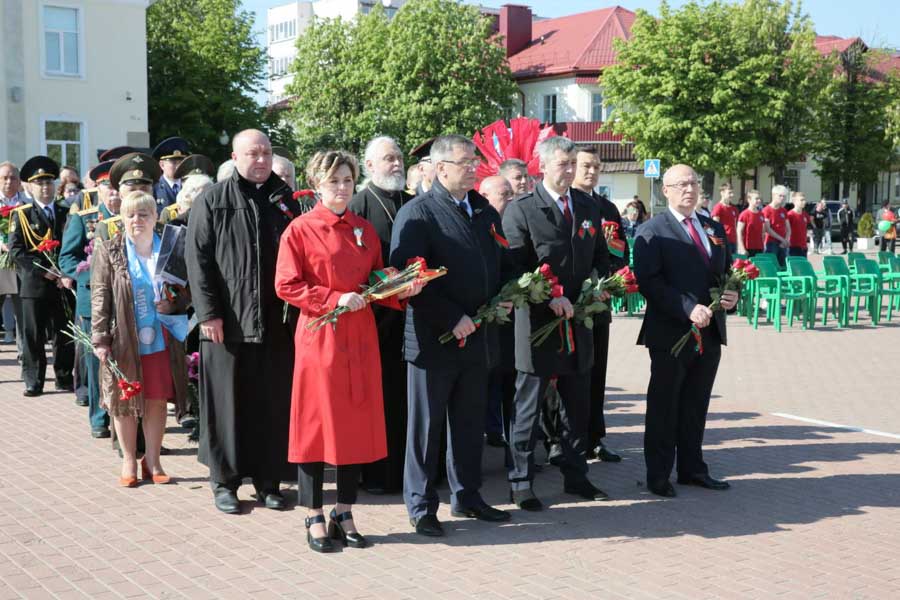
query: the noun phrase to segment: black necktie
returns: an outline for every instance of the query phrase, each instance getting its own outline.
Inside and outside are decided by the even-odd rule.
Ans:
[[[467,207],[467,203],[465,200],[456,204],[459,211],[463,217],[467,222],[471,219]]]
[[[44,207],[44,212],[46,217],[52,226],[54,222],[54,214],[52,206],[48,206],[50,205]]]

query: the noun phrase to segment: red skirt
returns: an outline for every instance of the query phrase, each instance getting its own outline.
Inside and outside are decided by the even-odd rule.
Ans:
[[[165,401],[174,399],[175,391],[173,377],[170,364],[169,351],[166,349],[159,352],[141,356],[142,378],[142,392],[145,400],[161,400]]]

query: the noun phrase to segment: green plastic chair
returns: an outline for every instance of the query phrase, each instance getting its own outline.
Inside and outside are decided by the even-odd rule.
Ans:
[[[805,257],[788,257],[787,262],[788,271],[791,276],[807,278],[810,282],[811,300],[810,309],[807,314],[809,327],[814,328],[819,298],[823,298],[822,315],[822,325],[827,326],[830,300],[832,313],[836,316],[839,327],[846,327],[848,323],[848,297],[844,278],[816,273],[810,262]]]
[[[866,305],[874,326],[879,322],[879,313],[875,312],[875,308],[880,290],[880,281],[876,275],[870,274],[851,273],[850,268],[840,256],[827,256],[822,260],[827,275],[844,277],[847,292],[846,303],[850,303],[855,296],[856,300],[853,320],[854,324],[858,323],[859,309],[861,300],[866,298]]]
[[[793,326],[795,315],[795,309],[805,315],[809,309],[807,305],[810,299],[810,283],[807,278],[782,275],[778,272],[777,262],[773,264],[768,259],[762,259],[757,265],[760,271],[760,276],[753,281],[753,296],[751,305],[752,323],[754,329],[758,329],[758,323],[761,301],[765,299],[767,303],[766,314],[767,322],[774,322],[775,331],[781,332],[781,304],[783,300],[786,304],[785,311],[789,326]],[[803,329],[807,329],[807,318],[803,317],[802,324]]]
[[[865,254],[858,252],[848,252],[847,257],[847,262],[849,269],[851,273],[856,273],[856,262],[865,259]]]
[[[879,267],[883,273],[891,273],[891,259],[896,257],[893,253],[884,251],[879,251],[877,257],[878,255],[878,261]]]
[[[878,264],[873,260],[869,259],[865,259],[857,262],[858,275],[872,275],[877,277],[878,287],[878,293],[876,305],[876,310],[879,321],[884,298],[887,298],[887,319],[891,321],[894,306],[900,297],[900,290],[897,286],[900,281],[900,273],[893,277],[892,274],[883,274]]]

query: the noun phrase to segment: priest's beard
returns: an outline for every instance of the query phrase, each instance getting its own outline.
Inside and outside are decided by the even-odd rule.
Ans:
[[[402,191],[405,188],[406,180],[405,174],[401,173],[396,175],[381,176],[377,175],[372,175],[372,182],[381,189],[392,192]]]

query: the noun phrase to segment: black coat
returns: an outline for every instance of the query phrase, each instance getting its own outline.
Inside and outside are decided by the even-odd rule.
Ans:
[[[541,182],[533,191],[511,202],[505,210],[503,223],[514,259],[522,271],[532,271],[542,264],[548,264],[563,286],[566,296],[573,304],[577,301],[583,283],[595,269],[601,278],[609,271],[609,255],[601,227],[603,218],[598,205],[590,196],[571,187],[570,193],[574,227],[567,224],[562,213]],[[516,332],[516,368],[520,371],[545,376],[579,373],[587,370],[593,365],[593,331],[581,325],[572,324],[576,349],[572,355],[560,351],[560,337],[553,334],[539,346],[532,346],[529,337],[533,331],[555,318],[547,303],[540,305],[533,305],[517,310],[515,322]],[[587,226],[583,236],[578,233],[587,220],[596,230],[592,236]]]
[[[231,177],[206,189],[192,204],[185,247],[186,260],[194,307],[199,323],[216,318],[223,319],[225,342],[262,343],[266,336],[267,310],[281,310],[282,306],[274,292],[274,275],[280,237],[292,218],[300,214],[300,206],[292,197],[291,189],[275,174],[270,174],[269,179],[258,189],[235,171]],[[288,215],[279,208],[280,202],[287,208]]]
[[[609,272],[610,274],[629,264],[629,254],[630,252],[620,212],[615,205],[605,196],[592,191],[592,197],[600,208],[604,221],[615,222],[618,226],[616,237],[624,243],[624,254],[622,258],[610,254],[609,259]],[[596,323],[604,322],[611,323],[611,311],[607,311],[598,316],[594,319]]]
[[[406,313],[404,353],[406,360],[422,368],[458,368],[470,366],[489,368],[495,365],[499,358],[497,326],[492,324],[483,325],[468,338],[464,347],[460,348],[455,340],[442,345],[437,338],[453,329],[464,315],[474,316],[478,308],[495,296],[505,282],[516,275],[508,253],[491,234],[492,225],[499,235],[503,235],[500,216],[484,197],[473,191],[468,192],[468,200],[473,212],[471,222],[461,214],[449,192],[436,180],[431,189],[403,206],[397,214],[391,241],[390,264],[402,269],[411,257],[423,257],[430,267],[447,267],[448,274],[430,282],[419,295],[410,300]]]
[[[727,245],[710,243],[711,253],[709,267],[703,260],[686,231],[668,209],[639,226],[634,247],[634,270],[642,295],[647,299],[647,306],[638,341],[651,349],[668,350],[691,328],[690,314],[697,304],[710,305],[710,288],[718,286],[731,261]],[[716,310],[713,322],[705,333],[722,343],[726,343],[725,312]],[[718,239],[726,240],[724,227],[711,219],[697,215],[703,228],[712,230]]]
[[[42,238],[52,226],[42,209],[31,198],[24,207],[13,212],[10,216],[11,230],[8,244],[10,256],[15,263],[20,282],[19,295],[23,298],[54,298],[60,293],[55,281],[45,278],[46,271],[35,265],[35,262],[49,268],[50,264],[44,254],[33,250],[22,227],[28,226],[35,236]],[[61,241],[68,216],[68,208],[55,201],[52,205],[54,210],[54,218],[51,236],[53,240]],[[25,219],[25,225],[20,222],[20,218]],[[40,244],[40,239],[34,242]]]

